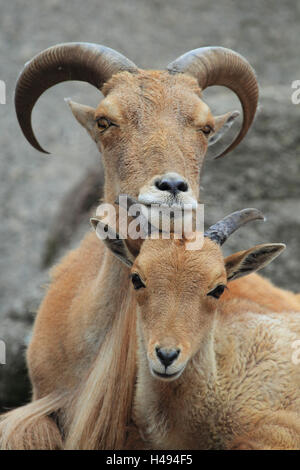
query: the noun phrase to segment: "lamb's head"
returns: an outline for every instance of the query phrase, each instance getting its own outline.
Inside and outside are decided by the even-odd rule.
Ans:
[[[249,221],[263,218],[262,214],[255,209],[245,209],[227,216],[204,233],[204,242],[201,249],[193,251],[186,249],[186,239],[146,239],[137,258],[133,261],[127,256],[126,246],[123,240],[111,240],[106,240],[107,246],[123,261],[131,268],[131,278],[138,306],[138,319],[140,346],[143,352],[144,361],[148,363],[152,375],[161,380],[173,380],[179,377],[192,357],[201,350],[210,337],[219,300],[227,287],[228,282],[256,271],[265,266],[284,250],[285,244],[266,244],[254,246],[250,249],[236,253],[224,259],[221,246],[230,234]],[[102,223],[93,218],[93,223],[96,231]]]
[[[220,85],[228,87],[236,93],[243,107],[243,124],[237,137],[222,155],[233,149],[245,136],[254,118],[258,97],[258,88],[254,72],[246,60],[236,53],[220,47],[199,49],[190,52],[169,64],[166,71],[146,71],[139,69],[130,61],[119,53],[103,46],[84,43],[71,43],[54,46],[40,53],[26,65],[18,81],[15,98],[17,114],[21,127],[27,139],[37,150],[44,151],[35,138],[31,125],[31,111],[39,96],[51,86],[66,80],[76,80],[87,81],[102,91],[105,97],[96,109],[69,101],[74,116],[84,126],[95,141],[103,156],[105,171],[105,200],[112,203],[119,193],[130,193],[144,203],[162,203],[170,206],[188,204],[195,206],[198,198],[200,171],[208,145],[214,143],[233,122],[238,112],[231,112],[214,118],[209,108],[201,99],[201,92],[209,86]]]

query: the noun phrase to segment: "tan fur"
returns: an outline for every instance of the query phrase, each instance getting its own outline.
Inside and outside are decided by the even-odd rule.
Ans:
[[[70,427],[70,437],[66,443],[66,448],[122,448],[126,438],[126,430],[130,423],[133,388],[136,367],[135,312],[130,313],[132,308],[130,299],[127,295],[129,278],[127,269],[106,250],[104,255],[104,247],[93,233],[87,235],[78,249],[68,254],[60,265],[52,271],[53,280],[36,319],[32,339],[27,354],[30,377],[33,385],[33,402],[6,415],[0,425],[0,436],[4,433],[3,447],[22,448],[25,437],[24,429],[27,419],[36,424],[35,405],[49,396],[53,390],[57,395],[66,397],[59,405],[41,412],[43,417],[55,413],[59,418],[61,433],[65,436]],[[32,448],[42,448],[44,440],[41,436],[41,441],[37,441]],[[115,269],[111,269],[112,261],[116,264]],[[117,400],[111,400],[112,396],[121,398]],[[8,434],[6,430],[7,426],[12,431]],[[117,290],[115,286],[124,286]]]
[[[136,371],[135,299],[129,291],[129,271],[99,242],[94,234],[88,234],[78,249],[68,254],[53,272],[53,279],[36,319],[32,338],[27,355],[28,366],[33,389],[33,402],[3,416],[0,425],[0,440],[4,448],[54,448],[62,445],[58,429],[64,440],[64,446],[68,448],[136,448],[142,445],[135,424],[131,421]],[[195,79],[184,75],[171,75],[166,72],[142,71],[135,76],[124,71],[114,76],[103,90],[105,98],[96,109],[71,104],[74,115],[93,137],[102,153],[105,169],[105,182],[104,201],[113,203],[120,192],[135,196],[156,176],[170,171],[185,177],[196,199],[199,192],[199,177],[208,142],[201,129],[209,124],[216,131],[226,122],[226,117],[213,117],[208,107],[200,98],[201,94]],[[116,124],[101,134],[95,119],[102,116],[109,118]],[[131,252],[137,251],[138,243],[129,242]]]
[[[128,437],[127,426],[136,434],[134,427],[129,421],[135,373],[135,308],[127,298],[128,284],[128,270],[99,243],[94,234],[89,234],[78,249],[68,254],[53,272],[53,281],[39,310],[27,356],[29,372],[33,388],[33,403],[4,415],[0,428],[4,447],[23,448],[28,433],[24,430],[28,421],[44,429],[49,423],[49,436],[57,431],[56,424],[47,417],[53,413],[59,418],[60,428],[64,435],[69,434],[66,447],[91,448],[121,448]],[[208,107],[200,98],[201,92],[195,79],[181,74],[173,76],[166,72],[140,70],[137,75],[121,72],[114,76],[103,88],[105,98],[96,109],[74,103],[70,103],[74,115],[92,136],[102,154],[105,170],[104,200],[112,204],[120,193],[128,193],[136,198],[142,188],[155,176],[170,172],[176,172],[187,180],[194,199],[198,199],[200,171],[207,148],[208,139],[201,129],[209,124],[217,132],[231,114],[214,118]],[[67,405],[63,399],[48,409],[39,408],[39,400],[49,400],[53,393],[58,397],[68,396]],[[101,133],[96,121],[99,116],[110,118],[116,125]],[[28,439],[27,447],[44,448],[47,431],[42,431],[39,439]],[[139,243],[128,240],[128,245],[133,254],[139,247]],[[113,403],[110,398],[120,396],[121,383],[123,400]],[[49,441],[49,448],[58,445],[55,437]],[[124,349],[128,353],[127,362],[123,360]],[[39,411],[36,415],[35,404]]]
[[[300,367],[292,362],[292,343],[300,337],[300,311],[291,313],[297,305],[294,294],[282,291],[257,274],[228,283],[229,290],[218,300],[207,296],[213,285],[226,282],[224,264],[219,247],[207,239],[202,250],[191,252],[172,240],[154,241],[146,240],[131,271],[140,274],[147,287],[137,290],[139,343],[138,366],[138,378],[134,406],[134,419],[145,440],[145,446],[152,449],[300,449]],[[155,353],[156,345],[181,349],[179,357],[170,367],[173,373],[187,364],[179,378],[166,380],[153,377],[152,368],[159,370],[160,365]],[[264,303],[263,290],[267,298]]]
[[[238,298],[253,301],[259,305],[266,307],[271,311],[276,312],[281,312],[287,310],[299,311],[300,307],[300,294],[295,294],[289,291],[281,289],[273,285],[271,281],[255,273],[246,277],[235,280],[230,283],[230,288],[224,293],[223,300],[227,299]]]
[[[6,450],[16,449],[21,450],[44,449],[57,450],[63,448],[62,437],[57,426],[53,420],[47,416],[62,408],[66,400],[65,393],[59,393],[55,391],[41,399],[36,400],[29,404],[7,413],[1,416],[0,421],[0,443],[1,449]]]
[[[133,397],[136,393],[135,408],[138,409],[137,400],[141,400],[143,410],[152,410],[146,403],[151,397],[143,392],[141,377],[145,374],[152,388],[153,380],[159,391],[159,409],[147,416],[148,423],[156,417],[160,420],[153,423],[156,436],[163,436],[166,423],[168,407],[164,408],[163,404],[171,403],[166,386],[173,390],[177,382],[165,385],[150,376],[148,365],[144,373],[139,361],[139,387],[135,393],[136,369],[136,302],[130,285],[129,270],[107,250],[94,233],[89,233],[77,249],[67,255],[59,266],[52,271],[53,280],[36,319],[32,340],[27,355],[30,374],[34,389],[34,402],[9,413],[0,424],[0,435],[8,427],[12,431],[2,438],[4,448],[23,448],[26,435],[18,423],[26,426],[26,419],[34,420],[58,412],[61,433],[66,437],[64,445],[68,448],[140,448],[144,446],[193,448],[197,445],[180,430],[179,435],[172,441],[166,441],[161,437],[154,442],[152,434],[144,444],[131,415]],[[191,252],[167,245],[172,241],[145,241],[136,262],[148,280],[152,270],[155,283],[152,292],[158,296],[158,301],[165,311],[179,301],[183,302],[182,311],[176,307],[176,312],[182,316],[183,323],[176,327],[178,338],[185,330],[197,331],[198,320],[193,320],[190,312],[196,312],[199,301],[195,295],[203,282],[208,289],[212,288],[216,277],[224,279],[223,259],[220,253],[212,251]],[[241,345],[249,344],[244,341],[245,326],[249,309],[257,315],[281,310],[288,312],[295,310],[295,295],[276,288],[268,281],[254,274],[229,283],[229,290],[220,301],[220,305],[227,305],[222,316],[225,328],[230,331],[230,322],[234,317],[241,332]],[[290,352],[288,343],[284,339],[279,362],[276,356],[269,362],[275,366],[270,373],[275,374],[282,360],[289,368],[292,364],[286,360],[286,354]],[[191,388],[198,344],[194,342],[195,357],[178,380],[186,379],[187,389]],[[37,416],[34,411],[35,405],[54,393],[60,397],[55,405],[40,409]],[[202,382],[203,394],[212,402],[210,406],[222,414],[221,400],[217,406],[213,401],[213,387],[209,392]],[[238,335],[229,336],[225,346],[226,352],[234,350]],[[257,319],[257,329],[251,327],[245,339],[251,334],[254,341],[262,327],[261,320]],[[35,448],[44,448],[44,436],[33,444],[30,439],[25,446]],[[157,324],[159,332],[170,331],[170,321]],[[253,396],[239,418],[247,421],[247,409],[255,402]],[[224,446],[210,439],[201,441],[201,446]],[[171,436],[177,436],[177,423],[173,422]],[[293,394],[285,396],[283,403],[293,402]],[[259,291],[263,285],[258,303],[255,302],[255,291]],[[257,391],[258,385],[252,385],[252,379],[250,375],[247,384]],[[134,415],[142,430],[144,426],[142,418]],[[287,369],[281,373],[286,381],[285,374],[292,378],[291,371]],[[198,269],[204,256],[205,272]],[[244,366],[237,364],[232,370],[242,371]],[[231,377],[224,380],[231,391]],[[155,263],[155,269],[147,268],[147,263]],[[249,432],[247,426],[241,425],[241,430]],[[196,278],[191,282],[191,273],[196,273]],[[280,321],[287,322],[287,313]],[[56,447],[55,440],[48,448]],[[237,414],[235,410],[228,422]],[[234,422],[240,425],[238,416]],[[266,299],[264,304],[263,291]]]

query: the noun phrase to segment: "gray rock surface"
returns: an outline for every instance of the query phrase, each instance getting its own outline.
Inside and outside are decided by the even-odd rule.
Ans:
[[[0,28],[0,78],[7,84],[7,105],[0,105],[0,143],[1,147],[0,190],[1,203],[0,246],[0,336],[7,345],[7,365],[0,365],[0,408],[11,407],[27,400],[29,391],[24,364],[24,344],[28,342],[32,321],[48,280],[48,270],[43,267],[48,242],[63,202],[70,201],[70,194],[90,171],[100,167],[100,157],[85,131],[75,122],[63,100],[66,95],[77,101],[95,106],[102,95],[88,85],[80,83],[66,83],[49,90],[40,100],[33,117],[34,128],[41,142],[52,153],[49,157],[38,153],[26,142],[18,126],[13,107],[13,92],[17,77],[25,62],[42,49],[59,42],[76,41],[98,42],[119,50],[139,65],[146,68],[163,68],[167,63],[188,50],[205,45],[220,45],[238,50],[249,60],[256,70],[261,88],[260,107],[255,123],[244,142],[231,154],[220,160],[213,160],[214,146],[207,158],[201,183],[207,223],[213,222],[226,213],[245,207],[256,207],[263,210],[269,220],[264,224],[257,222],[239,232],[228,243],[224,251],[246,248],[253,244],[270,241],[285,242],[289,248],[263,272],[283,287],[299,291],[300,167],[300,106],[291,103],[291,82],[300,78],[299,54],[300,48],[299,29],[300,5],[297,0],[269,1],[225,0],[221,2],[209,2],[201,0],[135,0],[95,1],[28,0],[25,4],[19,0],[1,1]],[[204,95],[216,115],[238,107],[237,101],[230,92],[214,88]],[[76,245],[89,226],[87,214],[76,222],[65,219],[70,231],[63,250]]]

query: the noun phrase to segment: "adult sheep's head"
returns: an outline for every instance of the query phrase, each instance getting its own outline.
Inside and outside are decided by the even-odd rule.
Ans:
[[[67,80],[87,81],[103,92],[104,98],[96,109],[72,102],[68,102],[75,117],[86,129],[95,141],[103,156],[105,171],[105,200],[112,203],[119,193],[130,193],[146,204],[156,203],[170,206],[188,204],[196,205],[198,196],[200,171],[208,145],[213,142],[231,125],[238,113],[230,112],[222,116],[214,117],[209,108],[201,99],[201,93],[205,88],[215,85],[226,86],[235,92],[239,98],[243,109],[243,124],[237,137],[220,156],[224,155],[238,145],[246,134],[254,118],[258,99],[258,88],[254,72],[246,60],[235,52],[219,47],[206,47],[191,51],[169,64],[166,71],[146,71],[137,68],[135,64],[117,52],[100,45],[85,43],[67,43],[54,46],[40,53],[27,63],[17,82],[15,98],[17,116],[25,137],[37,150],[45,152],[38,142],[32,130],[31,119],[32,109],[41,94],[54,85]]]

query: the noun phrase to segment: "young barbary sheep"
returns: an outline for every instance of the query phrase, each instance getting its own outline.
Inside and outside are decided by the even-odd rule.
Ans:
[[[201,251],[187,251],[180,240],[145,240],[132,269],[132,280],[139,289],[136,293],[132,290],[129,267],[135,259],[123,240],[108,239],[102,244],[94,233],[89,233],[78,249],[68,254],[52,273],[52,283],[37,317],[28,354],[31,378],[36,391],[32,403],[5,414],[0,425],[0,443],[3,448],[38,448],[109,449],[155,447],[218,447],[234,445],[234,439],[246,439],[248,418],[250,424],[264,418],[266,407],[272,405],[275,419],[281,415],[280,410],[284,410],[283,424],[288,411],[293,415],[294,403],[297,398],[290,386],[299,369],[291,363],[291,341],[297,340],[297,335],[287,331],[290,325],[299,325],[299,315],[290,312],[300,311],[300,302],[296,295],[278,288],[257,274],[235,279],[233,277],[261,267],[282,250],[282,245],[264,245],[232,256],[224,261],[219,246],[207,237]],[[161,405],[166,391],[184,390],[184,383],[188,383],[187,394],[190,389],[191,376],[198,359],[202,363],[196,373],[200,381],[199,393],[214,414],[209,415],[210,437],[199,432],[197,443],[188,439],[180,425],[178,437],[162,430],[169,431],[168,411],[176,417],[175,409],[162,406],[147,418],[142,414],[138,404],[145,410],[152,410],[147,401],[152,395],[143,394],[144,380],[162,394],[158,399]],[[152,319],[157,332],[168,332],[166,339],[185,331],[193,337],[185,343],[178,357],[179,371],[185,356],[187,364],[177,381],[165,383],[151,376],[142,341],[139,355],[141,359],[137,365],[137,342],[136,327],[137,309],[143,309],[143,298],[145,308],[152,302],[153,310],[147,318]],[[226,443],[213,441],[213,416],[229,430],[232,422],[234,432]],[[217,365],[206,380],[209,363],[201,347],[211,336],[222,349],[208,348]],[[157,441],[144,422],[150,418],[157,421]],[[163,371],[156,352],[151,349],[152,361],[158,372]],[[231,393],[223,393],[217,386],[220,379]],[[222,223],[213,227],[208,233],[219,233]],[[116,263],[115,271],[107,269],[112,257]],[[244,221],[261,216],[250,211]],[[193,351],[193,356],[188,362],[188,341]],[[214,298],[221,294],[225,284],[229,285],[218,301]],[[98,233],[102,222],[93,221]],[[221,428],[214,439],[225,436]],[[227,340],[221,342],[223,325]],[[252,392],[239,399],[242,390]],[[178,411],[183,409],[185,398],[178,405]],[[146,443],[141,439],[139,429],[146,438]],[[151,301],[146,300],[149,292],[153,296]],[[176,319],[168,320],[175,311]],[[283,391],[278,376],[283,378]],[[236,407],[228,398],[236,399]],[[164,440],[172,436],[173,442]],[[204,329],[195,334],[201,325]],[[276,336],[280,330],[281,340]],[[222,375],[222,370],[231,376]],[[239,380],[232,381],[236,374]],[[272,442],[271,447],[280,444]]]
[[[300,449],[300,366],[292,361],[292,345],[300,336],[300,303],[294,294],[278,290],[274,288],[272,303],[268,306],[260,300],[261,292],[248,292],[252,299],[236,294],[236,289],[251,290],[251,283],[244,277],[265,266],[283,251],[284,244],[262,244],[224,258],[220,247],[231,233],[245,223],[263,217],[256,209],[246,209],[227,217],[205,232],[203,249],[195,251],[186,250],[186,240],[146,240],[134,262],[127,256],[123,240],[105,240],[113,253],[118,242],[118,257],[131,266],[131,279],[135,292],[127,292],[133,308],[126,313],[137,317],[137,384],[135,390],[133,413],[135,422],[143,439],[132,440],[129,446],[140,448],[163,449]],[[286,302],[286,313],[276,313],[284,297]],[[92,219],[97,232],[103,222]],[[298,308],[298,313],[287,313],[291,307]],[[261,277],[262,289],[265,282]]]

